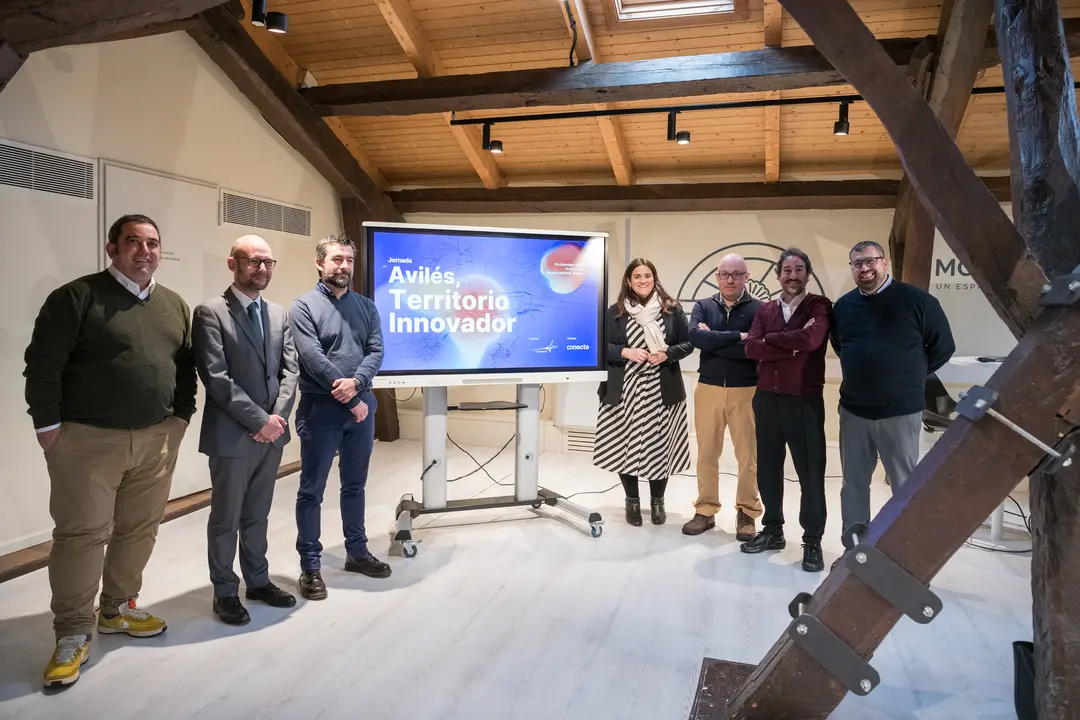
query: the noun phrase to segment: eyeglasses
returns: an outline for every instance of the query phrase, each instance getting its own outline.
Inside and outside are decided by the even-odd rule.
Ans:
[[[749,274],[746,272],[740,272],[732,273],[722,272],[717,275],[722,280],[739,279]]]
[[[883,260],[884,258],[880,256],[851,261],[849,264],[853,269],[865,268],[869,268],[875,265],[879,260]]]
[[[236,259],[244,261],[249,268],[257,270],[261,263],[268,269],[274,268],[278,261],[271,259],[253,258],[242,256],[236,256]]]

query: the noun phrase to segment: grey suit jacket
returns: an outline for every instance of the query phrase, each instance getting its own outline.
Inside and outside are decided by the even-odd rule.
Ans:
[[[198,374],[206,389],[206,405],[202,420],[199,451],[210,456],[241,457],[259,444],[249,436],[261,429],[273,413],[288,421],[294,404],[298,377],[298,363],[285,308],[261,298],[263,326],[266,330],[261,346],[256,341],[255,330],[246,312],[230,287],[221,295],[195,308],[192,328],[193,346]],[[282,447],[292,439],[288,428],[275,443],[275,447]]]

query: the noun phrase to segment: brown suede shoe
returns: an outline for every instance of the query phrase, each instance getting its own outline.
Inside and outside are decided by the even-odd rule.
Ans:
[[[682,528],[682,533],[688,535],[699,535],[710,529],[715,528],[715,518],[711,516],[706,516],[699,514],[695,514],[691,520],[684,524]]]
[[[736,539],[739,541],[749,541],[755,536],[756,532],[755,520],[740,510],[738,510],[736,521]]]

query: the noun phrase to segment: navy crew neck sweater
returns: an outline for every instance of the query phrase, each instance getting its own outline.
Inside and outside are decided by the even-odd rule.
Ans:
[[[834,307],[834,328],[832,343],[840,359],[843,375],[840,393],[840,406],[863,419],[875,420],[921,412],[925,405],[925,378],[946,363],[956,350],[948,320],[937,299],[921,289],[894,279],[887,287],[873,295],[866,296],[857,288],[838,299]]]

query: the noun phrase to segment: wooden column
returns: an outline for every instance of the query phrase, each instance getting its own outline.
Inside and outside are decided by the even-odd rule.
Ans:
[[[996,0],[996,28],[1003,65],[1010,132],[1014,220],[1041,265],[1050,277],[1071,272],[1080,262],[1080,132],[1072,74],[1057,0]],[[1046,719],[1075,718],[1080,710],[1080,462],[1054,477],[1038,473],[1031,477],[1032,575],[1033,619],[1038,717]],[[1075,415],[1061,421],[1061,432],[1080,424]]]
[[[364,241],[363,222],[370,219],[366,206],[357,199],[344,196],[341,200],[341,210],[343,231],[357,246],[357,259],[353,280],[353,289],[360,294],[366,294],[368,269],[364,263],[366,252],[362,245]],[[389,389],[376,389],[374,392],[378,405],[375,415],[375,438],[383,442],[391,442],[400,438],[400,431],[395,390]]]
[[[0,92],[1,94],[6,86],[19,70],[25,60],[9,43],[0,41]]]

